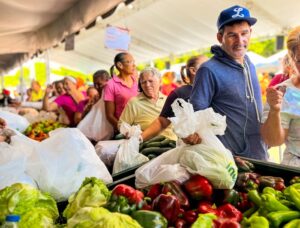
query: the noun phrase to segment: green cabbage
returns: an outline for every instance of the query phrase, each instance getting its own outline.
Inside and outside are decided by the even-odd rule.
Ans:
[[[57,205],[54,199],[50,196],[44,193],[42,193],[37,189],[27,184],[17,183],[5,188],[0,191],[0,222],[3,223],[7,214],[16,214],[21,216],[21,220],[25,221],[23,217],[28,213],[32,211],[31,215],[33,219],[40,214],[42,214],[47,217],[53,221],[59,216]],[[34,215],[35,212],[38,215]]]
[[[111,194],[109,190],[106,186],[104,182],[94,177],[89,177],[91,178],[86,178],[83,182],[79,190],[74,194],[70,196],[68,201],[69,203],[63,213],[63,216],[68,219],[72,217],[80,208],[85,207],[97,207],[105,205],[109,199]]]
[[[67,227],[70,228],[76,227],[77,228],[108,228],[106,227],[113,228],[141,228],[140,224],[135,220],[129,216],[124,214],[118,213],[112,213],[107,210],[107,209],[99,207],[84,207],[77,211],[68,221]]]

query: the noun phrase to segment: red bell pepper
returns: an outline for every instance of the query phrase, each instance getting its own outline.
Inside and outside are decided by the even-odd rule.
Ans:
[[[212,203],[205,201],[201,201],[198,205],[198,210],[199,214],[202,214],[211,213],[217,216],[219,216],[219,212],[217,208]]]
[[[243,214],[236,208],[232,205],[228,203],[223,205],[222,205],[216,210],[218,210],[218,214],[220,218],[223,218],[232,219],[230,220],[239,222],[242,220],[243,216]]]
[[[188,198],[184,192],[183,191],[181,187],[179,182],[175,181],[170,181],[172,182],[168,182],[164,183],[162,190],[163,195],[164,194],[167,194],[168,192],[177,197],[180,203],[181,207],[186,209],[189,208],[190,204]]]
[[[213,193],[213,188],[210,182],[204,177],[200,175],[194,175],[184,183],[184,187],[185,189],[192,198],[197,200],[206,199],[210,199]]]
[[[180,204],[178,199],[176,196],[169,194],[160,194],[159,196],[155,198],[152,204],[152,209],[156,211],[158,211],[168,220],[169,224],[175,224],[176,221],[180,212]]]
[[[185,211],[183,214],[183,218],[188,224],[192,224],[197,220],[198,216],[198,212],[195,210],[187,210],[189,211]]]
[[[162,187],[163,187],[162,185],[158,183],[159,184],[155,184],[151,186],[147,194],[147,197],[149,197],[153,200],[159,195],[162,193]]]
[[[233,205],[235,206],[241,211],[243,212],[247,210],[252,207],[253,207],[253,203],[249,201],[248,196],[248,194],[243,192],[239,192],[238,195],[239,193],[239,203],[238,201],[237,205]]]
[[[112,191],[112,195],[121,196],[123,196],[127,198],[129,203],[134,204],[139,204],[143,201],[144,195],[141,191],[135,189],[130,186],[123,184],[118,184]]]
[[[187,228],[187,226],[188,228],[187,223],[184,219],[178,218],[175,223],[175,228]]]
[[[268,176],[261,176],[258,178],[259,182],[259,187],[262,191],[265,187],[271,187],[275,189],[276,190],[281,191],[285,189],[285,184],[284,179],[280,177]]]

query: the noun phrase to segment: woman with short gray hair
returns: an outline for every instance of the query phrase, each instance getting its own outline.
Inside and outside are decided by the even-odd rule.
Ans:
[[[160,92],[161,78],[160,73],[157,69],[152,67],[148,67],[141,71],[139,78],[138,84],[139,90],[139,95],[130,99],[122,113],[119,120],[119,127],[122,122],[125,122],[131,125],[135,125],[139,124],[142,131],[146,129],[159,115],[161,111],[167,97]],[[170,127],[160,133],[162,135],[172,140],[176,140],[176,137]]]

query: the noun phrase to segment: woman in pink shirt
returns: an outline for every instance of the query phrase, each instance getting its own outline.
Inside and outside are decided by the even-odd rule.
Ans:
[[[114,65],[110,68],[111,78],[108,82],[104,90],[104,95],[105,109],[107,120],[111,123],[117,133],[118,130],[118,121],[121,114],[125,106],[130,98],[136,96],[138,92],[138,85],[136,77],[136,67],[133,56],[129,53],[123,52],[116,55],[114,59]],[[112,74],[115,66],[119,72],[118,76]]]
[[[68,118],[68,123],[65,123],[72,127],[74,127],[75,126],[74,115],[77,110],[77,107],[80,101],[84,100],[86,96],[84,95],[87,93],[78,91],[77,86],[77,80],[72,77],[68,76],[66,77],[65,77],[63,82],[66,93],[58,97],[52,102],[49,101],[49,94],[53,91],[53,87],[51,86],[47,86],[45,94],[43,101],[43,109],[47,111],[55,111],[59,109],[61,107],[65,112]]]

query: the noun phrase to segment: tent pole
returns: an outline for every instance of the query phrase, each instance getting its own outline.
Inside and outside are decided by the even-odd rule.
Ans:
[[[1,79],[1,90],[5,89],[4,88],[4,81],[5,83],[4,79],[4,75],[0,75]]]
[[[46,83],[47,85],[51,83],[50,72],[50,68],[49,55],[48,48],[45,52],[46,72]]]
[[[24,102],[25,98],[24,100],[25,97],[24,96],[24,80],[23,69],[23,65],[24,64],[20,63],[20,80],[19,78],[20,82],[20,88],[21,98],[21,102]]]

